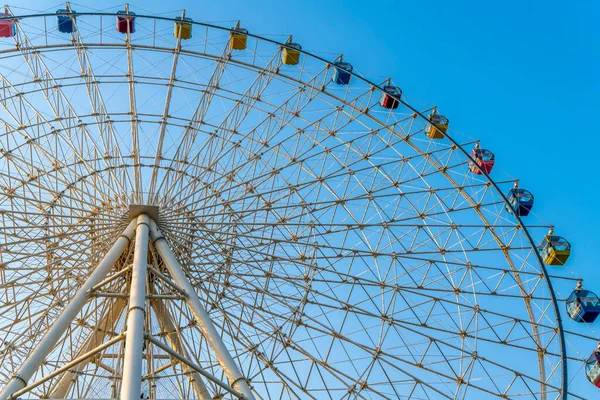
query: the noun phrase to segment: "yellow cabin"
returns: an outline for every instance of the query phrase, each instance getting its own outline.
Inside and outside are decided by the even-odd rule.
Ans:
[[[239,28],[232,28],[231,33],[230,48],[234,50],[242,50],[246,49],[247,45],[247,35],[248,31],[245,29]]]
[[[302,48],[300,44],[294,43],[287,43],[283,49],[282,56],[282,60],[283,64],[290,65],[296,65],[299,63],[300,55],[300,51]]]
[[[426,126],[425,131],[428,137],[434,139],[442,139],[447,130],[449,122],[447,118],[442,115],[435,113],[428,115],[428,119],[432,122],[428,122]]]
[[[175,17],[174,32],[174,37],[178,39],[186,40],[192,38],[192,19],[185,17]]]
[[[561,266],[565,264],[571,253],[571,247],[568,241],[560,236],[552,235],[546,235],[539,247],[540,254],[544,263],[548,265]]]

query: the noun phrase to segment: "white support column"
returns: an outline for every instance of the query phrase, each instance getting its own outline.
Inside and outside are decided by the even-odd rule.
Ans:
[[[215,354],[228,379],[231,386],[244,395],[245,399],[254,400],[255,398],[245,378],[241,373],[237,365],[228,350],[197,295],[195,290],[185,275],[179,263],[171,251],[168,245],[158,229],[156,223],[152,220],[150,223],[150,234],[155,246],[171,276],[174,281],[186,294],[186,300],[200,327],[209,345]]]
[[[126,300],[123,298],[117,298],[106,313],[100,322],[97,329],[92,332],[86,343],[77,354],[78,357],[87,352],[102,345],[106,337],[118,321],[126,305]],[[87,359],[79,364],[75,367],[66,371],[52,392],[49,398],[56,399],[64,399],[68,392],[72,384],[77,378],[78,374],[93,360]]]
[[[92,357],[111,346],[117,343],[123,339],[123,335],[122,334],[104,343],[100,346],[85,353],[74,359],[67,364],[60,368],[44,376],[40,379],[24,388],[14,393],[13,397],[20,398],[20,396],[28,392],[38,386],[50,380],[64,372],[76,366],[80,363]]]
[[[167,340],[174,351],[185,357],[190,358],[189,355],[180,339],[179,334],[173,322],[169,311],[162,300],[158,299],[150,301],[153,309],[160,328],[166,335]],[[188,378],[194,391],[200,400],[208,400],[212,399],[204,383],[198,373],[189,368],[188,364],[183,364],[184,372]]]
[[[12,394],[26,387],[27,383],[52,350],[58,341],[68,328],[88,299],[88,292],[97,284],[102,281],[112,267],[127,247],[135,231],[135,221],[132,221],[108,252],[93,271],[86,282],[82,285],[73,298],[60,315],[25,361],[0,394],[0,400],[5,400],[10,398]]]
[[[143,357],[144,331],[146,296],[146,282],[148,258],[149,226],[150,217],[142,213],[137,219],[135,245],[129,304],[127,319],[127,331],[125,341],[125,352],[123,366],[123,373],[120,400],[140,400]]]

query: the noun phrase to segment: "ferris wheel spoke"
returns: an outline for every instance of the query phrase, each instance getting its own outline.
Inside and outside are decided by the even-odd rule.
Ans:
[[[327,372],[331,374],[343,383],[346,383],[345,388],[352,387],[353,385],[364,386],[362,389],[366,389],[367,385],[361,385],[365,382],[360,382],[355,378],[350,377],[344,373],[336,369],[320,357],[316,357],[308,351],[304,349],[302,345],[292,340],[286,335],[284,344],[286,348],[290,348],[307,357],[311,361],[313,366],[322,366]],[[318,334],[322,334],[323,331],[311,327],[306,324],[300,324],[304,327],[312,328]],[[350,379],[350,384],[342,379]],[[419,381],[413,376],[414,381]],[[392,367],[398,368],[397,364]],[[340,337],[337,334],[335,338]],[[339,339],[343,341],[343,338]],[[312,341],[313,339],[308,340]]]
[[[308,162],[312,158],[324,155],[329,153],[337,147],[342,147],[349,146],[345,143],[342,142],[337,145],[330,148],[325,149],[321,152],[309,154],[308,157],[300,158],[287,156],[284,152],[284,156],[292,162],[290,166],[300,165],[298,163]],[[250,181],[243,179],[243,185],[247,186],[249,182],[252,182],[257,179],[267,179],[272,175],[273,171],[271,170],[266,171],[261,174],[253,174]],[[349,166],[339,163],[342,165],[338,173],[340,177],[350,173]],[[248,167],[243,163],[241,166],[232,171],[228,174],[222,174],[228,177],[235,176],[237,170]],[[272,147],[279,153],[280,152],[276,150],[284,145],[287,139],[284,139]],[[218,189],[226,191],[232,188],[237,188],[240,186],[224,185]],[[364,166],[357,171],[350,171],[355,174],[368,168]],[[386,164],[392,164],[393,160],[380,165],[380,167]],[[334,179],[336,175],[334,171],[330,179]],[[210,185],[213,186],[217,181],[213,180]],[[251,162],[255,160],[251,157],[247,160]],[[283,170],[287,167],[283,166],[279,170]],[[408,159],[404,158],[402,162],[406,162]],[[301,138],[298,134],[298,143]],[[265,163],[264,166],[265,168],[269,165]],[[313,175],[314,179],[318,177]],[[372,165],[368,167],[372,169]],[[309,138],[309,139],[313,140],[315,139]],[[313,184],[315,181],[311,181]]]
[[[281,66],[281,53],[277,52],[243,94],[224,118],[215,131],[214,141],[219,140],[223,142],[220,146],[216,143],[211,145],[207,150],[207,155],[197,152],[193,159],[195,162],[201,157],[216,161],[222,159],[226,153],[237,148],[235,144],[231,147],[225,146],[231,143],[235,134],[253,109],[255,105],[268,88],[272,80],[275,76]],[[285,107],[294,100],[297,104],[294,113],[295,115],[299,113],[300,100],[303,88],[301,87],[281,106]],[[325,82],[327,68],[324,68],[311,78],[311,82]],[[250,134],[253,134],[256,129],[263,124],[265,119],[256,126]],[[220,137],[219,132],[223,132]],[[233,164],[231,168],[236,168]],[[273,115],[273,111],[269,116]],[[215,148],[218,148],[215,153]]]
[[[111,161],[109,172],[112,178],[111,182],[118,183],[121,190],[126,191],[126,186],[114,174],[113,170],[117,165],[112,161],[114,157],[118,157],[121,164],[125,163],[119,144],[119,140],[116,135],[113,124],[107,111],[102,94],[89,57],[86,46],[83,40],[79,29],[75,29],[71,34],[73,39],[74,46],[82,74],[82,77],[86,85],[87,92],[100,136],[103,141],[104,151],[103,157],[107,158]],[[126,169],[125,171],[125,178],[129,188],[133,187],[132,181]]]
[[[154,166],[150,183],[149,192],[150,194],[154,193],[157,181],[158,167],[161,163],[164,140],[165,135],[168,123],[169,113],[174,85],[176,78],[177,67],[181,50],[181,36],[179,36],[173,51],[173,57],[172,66],[166,93],[163,113],[161,121],[159,136],[157,144],[156,153],[154,161]]]
[[[131,120],[130,124],[131,128],[131,153],[134,163],[134,181],[135,185],[134,196],[137,202],[143,202],[142,177],[140,162],[140,141],[138,129],[139,127],[139,116],[137,111],[136,88],[135,78],[136,74],[134,69],[133,56],[134,50],[131,41],[131,32],[127,29],[125,43],[127,54],[127,71],[129,95],[129,113],[131,116]]]
[[[329,297],[324,291],[319,291],[319,295],[334,301],[336,302],[337,306],[326,304],[320,305],[334,310],[337,309],[345,309],[349,307],[355,312],[365,316],[374,317],[378,316],[364,309],[361,309],[357,303],[351,304],[338,300],[334,297]],[[451,305],[457,305],[461,307],[466,307],[479,313],[479,308],[468,304],[453,303],[453,302],[429,295],[425,297],[428,298],[427,303],[432,302],[433,306],[440,304],[447,303]],[[409,325],[420,326],[425,326],[429,329],[439,330],[441,332],[454,334],[456,337],[460,337],[464,333],[457,331],[450,331],[436,328],[436,326],[427,325],[427,321],[423,321],[418,323]],[[514,321],[513,326],[524,323],[528,325],[528,321],[516,320],[513,316],[509,316],[496,313],[496,317],[502,316],[508,321]],[[288,283],[293,283],[298,284],[298,281],[294,282],[294,280],[288,277],[283,277],[268,271],[268,274],[274,279],[279,279]],[[398,312],[388,317],[381,317],[384,318],[394,318],[394,320],[401,324],[407,319],[404,317],[397,318],[400,316],[401,309]],[[493,341],[498,344],[504,344],[511,345],[506,338],[497,337],[497,340]],[[388,288],[397,293],[400,289],[402,291],[406,290],[395,285]],[[237,287],[234,285],[238,290],[242,290],[247,285],[251,285],[251,282],[246,281],[244,285]],[[290,300],[297,302],[302,300],[285,297],[282,298],[282,302]],[[319,303],[311,299],[310,304],[314,304],[318,305]],[[413,291],[414,295],[422,296],[424,293],[417,293]],[[428,314],[428,316],[432,314],[434,307],[432,307]],[[515,343],[523,339],[519,338],[513,339]],[[515,347],[525,349],[527,348],[515,344]],[[414,304],[410,306],[411,309],[419,305]],[[551,327],[545,327],[549,331],[554,329]],[[490,324],[490,329],[494,330],[494,326]],[[270,291],[271,295],[274,295],[274,292]],[[411,303],[406,300],[405,299],[406,304]],[[448,313],[447,308],[443,312]],[[509,334],[514,330],[510,329]],[[260,275],[261,279],[265,275]],[[255,288],[254,290],[259,290],[259,288]],[[347,284],[347,282],[339,282],[343,283]],[[261,292],[265,292],[264,288]],[[491,340],[489,339],[481,339],[484,340]]]
[[[458,334],[457,335],[458,337]]]
[[[284,130],[299,113],[314,100],[320,91],[314,90],[307,95],[305,94],[302,85],[300,88],[295,90],[294,94],[286,100],[272,112],[268,113],[267,117],[255,125],[241,140],[248,140],[264,148],[268,144],[271,139]],[[246,164],[252,162],[258,158],[259,153],[253,153],[249,155],[248,160],[235,168],[229,173],[233,174],[238,170],[242,170]],[[264,139],[256,136],[261,133],[257,130],[263,126],[265,130]],[[322,74],[317,74],[310,82],[317,82],[322,76]],[[230,149],[236,148],[235,143],[231,143]],[[320,120],[315,122],[311,125],[318,125]],[[203,154],[198,151],[196,158]],[[337,109],[330,114],[338,112]],[[281,122],[277,122],[278,118]]]
[[[84,149],[83,137],[87,139],[85,144],[90,145],[96,151],[103,154],[90,133],[85,126],[81,124],[81,120],[75,111],[72,105],[61,89],[33,45],[29,40],[25,32],[20,26],[18,22],[15,22],[19,34],[14,36],[17,47],[20,51],[34,78],[43,93],[46,100],[56,117],[55,121],[62,127],[61,131],[68,132],[72,129],[76,131],[80,129],[82,134],[82,138],[77,135],[70,136],[66,143],[72,146],[72,148],[84,163],[90,172],[94,170],[90,165],[86,163],[81,151],[76,149]],[[9,83],[5,76],[1,77],[5,83],[4,88],[16,89]],[[71,125],[67,127],[62,123],[63,119],[70,121],[75,121],[76,125]],[[41,118],[41,114],[37,111],[35,107],[25,100],[28,106]],[[45,123],[49,126],[51,132],[55,130],[46,119]],[[74,138],[78,139],[71,145]]]
[[[535,324],[536,320],[531,305],[531,300],[528,299],[517,271],[509,254],[505,249],[505,245],[495,232],[491,231],[491,232],[499,246],[502,248],[507,261],[514,272],[515,279],[520,287],[524,297],[525,306],[528,311],[531,320],[533,324],[532,327],[534,334],[538,341],[540,341],[540,337],[537,331],[537,327]],[[540,372],[541,392],[545,392],[544,383],[546,374],[545,371],[545,366],[543,358],[543,353],[540,352],[538,358],[538,363]],[[437,169],[441,171],[445,177],[457,187],[459,187],[452,178],[448,175],[447,171],[440,169],[439,165],[426,154],[424,154],[425,159],[434,165]],[[487,224],[488,224],[487,220],[479,208],[474,208],[479,217]],[[462,189],[460,189],[461,194],[465,195],[465,199],[475,206],[475,205],[471,197]],[[538,342],[538,348],[541,348],[540,344]],[[423,153],[420,150],[416,149],[421,153]]]
[[[496,295],[502,295],[504,294],[498,291],[498,285],[494,290],[490,289],[486,292],[482,292],[481,294]],[[380,253],[379,252],[378,257],[390,258],[390,260],[394,260],[398,258],[397,255]],[[434,278],[433,274],[428,273],[423,275],[422,282],[429,281]],[[240,246],[242,247],[238,246],[241,250],[248,251],[257,252],[251,246],[245,245]],[[356,257],[360,257],[361,256],[359,251],[355,249],[345,249]],[[502,273],[501,278],[497,279],[500,284],[506,275],[510,273],[505,270],[499,271]],[[456,292],[457,288],[455,285],[449,285],[448,292]],[[461,266],[468,266],[471,270],[473,267],[473,265],[469,265],[464,263],[453,263],[454,265]],[[422,287],[426,290],[429,285],[423,286],[423,284],[418,284],[417,282],[413,282],[416,287]],[[364,257],[371,257],[373,253],[367,252],[362,252]],[[334,259],[338,257],[339,251],[341,249],[335,249],[336,251],[334,255],[333,254]],[[535,273],[530,274],[533,278],[539,279],[539,274]],[[442,272],[440,269],[441,276],[446,276],[447,273]],[[313,247],[311,243],[304,245],[308,247]],[[269,257],[268,253],[262,253],[263,256]],[[426,262],[429,260],[428,259],[416,260]],[[329,258],[323,256],[323,261],[325,261]],[[298,263],[300,260],[300,258],[293,260]],[[373,284],[379,285],[382,283],[376,282]],[[405,271],[406,275],[410,273],[410,271]],[[448,264],[447,260],[444,265]],[[282,258],[280,261],[284,261]],[[433,265],[436,265],[435,261]],[[480,279],[483,281],[483,278]]]
[[[219,87],[220,82],[230,59],[232,49],[227,45],[218,59],[212,74],[203,93],[201,98],[196,106],[193,116],[189,119],[189,125],[185,128],[182,139],[179,143],[174,155],[172,159],[180,161],[188,162],[189,155],[196,140],[196,136],[205,119],[211,105],[214,96]],[[166,188],[175,186],[178,182],[178,178],[173,178],[172,182],[170,176],[166,174],[165,179],[157,190],[163,190],[163,183]],[[173,168],[174,162],[172,161],[168,167]]]
[[[308,355],[316,365],[318,363],[322,365],[324,364],[325,368],[330,375],[331,376],[343,383],[346,383],[345,379],[351,379],[350,377],[340,371],[335,369],[335,367],[331,367],[321,361],[317,360],[308,353],[304,355]],[[254,344],[251,348],[255,349],[254,351],[257,356],[262,361],[266,363],[267,367],[274,368],[273,365],[281,363],[275,356],[272,361],[265,359],[266,355],[261,352],[258,352],[257,348]],[[290,381],[295,386],[300,388],[303,392],[307,393],[307,388],[302,386],[300,382],[296,382],[290,379],[290,377],[279,374],[285,381]],[[253,324],[255,330],[259,331],[264,335],[268,337],[272,335],[268,332],[257,327],[256,324]],[[236,323],[245,322],[241,319],[238,319]],[[320,379],[325,379],[322,375]],[[278,373],[277,369],[273,369]],[[235,339],[240,339],[236,337]],[[237,320],[237,316],[235,317]]]
[[[232,143],[232,138],[244,120],[250,113],[263,92],[269,85],[274,75],[271,70],[279,68],[275,61],[279,58],[273,58],[269,64],[269,70],[258,76],[248,89],[234,105],[219,125],[200,148],[193,157],[193,161],[186,165],[184,172],[185,174],[191,167],[196,166],[201,157],[208,160],[212,160],[208,167],[202,169],[205,171],[198,171],[196,181],[203,179],[203,175],[213,170],[213,165],[224,158],[222,153],[225,148],[227,154],[233,148],[234,156],[231,160],[235,160],[235,152],[240,143]],[[180,174],[179,178],[180,190],[184,193],[189,191],[189,195],[183,195],[183,199],[195,196],[195,193],[190,191],[188,187],[180,186],[183,182]],[[236,173],[232,170],[229,177],[231,178]],[[233,144],[228,148],[226,144]],[[219,144],[219,140],[222,140],[222,144]],[[230,137],[225,137],[228,133]],[[193,171],[189,173],[196,174]],[[218,132],[222,132],[221,136]]]

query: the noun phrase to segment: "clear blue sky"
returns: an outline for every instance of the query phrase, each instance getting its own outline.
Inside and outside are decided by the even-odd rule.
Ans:
[[[522,187],[531,190],[536,197],[535,213],[556,226],[556,232],[570,240],[574,252],[568,266],[585,279],[587,288],[600,292],[600,272],[597,253],[600,249],[600,206],[600,181],[597,170],[600,159],[600,124],[595,122],[600,104],[600,49],[597,26],[600,15],[600,2],[596,0],[558,1],[509,0],[500,2],[431,0],[426,2],[381,0],[376,2],[350,0],[226,1],[189,0],[172,2],[145,0],[131,6],[135,12],[171,15],[184,8],[193,19],[227,25],[238,19],[252,32],[283,40],[289,34],[306,49],[327,58],[332,58],[341,53],[359,71],[378,81],[391,77],[401,86],[408,101],[419,108],[437,105],[451,120],[452,128],[482,141],[482,145],[496,153],[497,161],[492,177],[500,179],[520,178]],[[38,10],[55,10],[61,4],[29,0],[20,0],[18,6]],[[98,0],[82,2],[84,6],[98,4]],[[123,5],[116,3],[106,10],[120,9]],[[86,8],[72,2],[74,9],[82,11]]]

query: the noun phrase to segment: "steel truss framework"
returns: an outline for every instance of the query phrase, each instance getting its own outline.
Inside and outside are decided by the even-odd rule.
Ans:
[[[141,391],[153,399],[182,398],[401,398],[405,399],[504,398],[559,399],[587,397],[580,359],[597,343],[585,330],[562,321],[560,305],[576,281],[559,271],[547,272],[533,242],[548,230],[544,223],[525,225],[506,209],[503,192],[511,183],[469,173],[471,139],[460,144],[453,133],[437,142],[424,136],[426,110],[416,110],[404,102],[393,112],[377,106],[382,87],[355,74],[349,87],[331,83],[331,62],[305,52],[298,67],[281,64],[282,44],[250,34],[246,51],[231,51],[229,29],[195,22],[190,41],[172,38],[173,19],[138,15],[136,34],[120,35],[114,31],[114,14],[79,13],[76,32],[67,36],[54,30],[55,15],[21,16],[16,22],[16,37],[0,41],[0,117],[4,127],[0,137],[0,298],[0,398],[138,398]],[[159,206],[157,221],[145,214],[130,219],[130,204]]]

